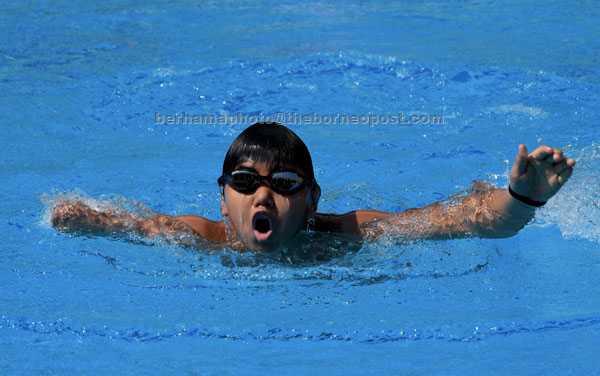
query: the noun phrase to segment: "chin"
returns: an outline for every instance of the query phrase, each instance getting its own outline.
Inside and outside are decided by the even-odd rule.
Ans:
[[[252,241],[245,244],[246,249],[252,252],[270,252],[278,250],[283,246],[282,244],[267,242],[269,243],[257,243],[256,241]]]

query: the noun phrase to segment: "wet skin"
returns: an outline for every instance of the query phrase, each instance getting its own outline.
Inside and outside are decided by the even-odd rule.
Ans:
[[[256,191],[249,193],[240,193],[225,184],[221,208],[223,217],[232,233],[231,235],[239,240],[248,251],[271,251],[279,249],[290,242],[302,229],[307,217],[315,213],[318,199],[318,195],[314,194],[310,186],[306,186],[299,191],[289,195],[283,195],[273,191],[266,181],[262,181]],[[267,176],[274,172],[268,165],[250,159],[235,168],[238,170],[246,170],[255,172],[263,176]],[[291,171],[304,175],[302,171],[291,168],[279,169],[279,171]]]
[[[348,239],[367,240],[376,239],[384,235],[399,238],[430,238],[445,239],[475,236],[493,238],[513,236],[533,218],[536,208],[516,199],[505,189],[487,188],[466,196],[460,196],[452,202],[437,203],[399,213],[389,213],[371,210],[357,210],[342,214],[328,214],[316,213],[317,205],[321,192],[319,186],[306,187],[291,195],[281,195],[272,190],[268,182],[262,180],[260,186],[252,193],[241,193],[225,185],[222,203],[223,221],[212,221],[196,215],[171,216],[158,213],[147,217],[141,213],[119,214],[117,210],[97,211],[78,201],[59,201],[54,208],[51,217],[51,224],[60,231],[108,235],[133,233],[148,237],[164,237],[185,245],[192,245],[200,248],[217,246],[243,251],[273,251],[297,242],[301,245],[306,242],[297,236],[303,228],[307,217],[314,216],[314,231],[349,236]],[[555,195],[571,176],[576,161],[565,157],[560,149],[554,149],[548,146],[540,146],[529,154],[525,146],[521,144],[510,174],[510,185],[515,193],[534,201],[543,202]],[[284,170],[295,172],[304,175],[303,171],[292,167],[274,170],[265,164],[248,160],[235,168],[253,171],[262,176]]]

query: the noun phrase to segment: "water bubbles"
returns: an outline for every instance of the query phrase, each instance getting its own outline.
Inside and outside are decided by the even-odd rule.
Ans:
[[[600,242],[600,228],[597,223],[597,218],[600,218],[600,145],[593,144],[582,149],[576,157],[577,163],[571,178],[556,196],[549,200],[545,207],[536,214],[536,218],[545,226],[558,225],[564,238],[581,238],[593,241]],[[565,155],[572,157],[576,150],[564,150]]]

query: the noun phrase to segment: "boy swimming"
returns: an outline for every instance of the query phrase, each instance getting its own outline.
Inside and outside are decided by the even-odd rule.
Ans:
[[[572,174],[575,160],[564,157],[562,151],[548,146],[540,146],[529,155],[525,146],[521,144],[510,174],[509,189],[481,189],[451,202],[436,203],[420,208],[394,213],[371,210],[357,210],[342,214],[325,214],[316,212],[321,190],[315,179],[311,156],[303,141],[287,127],[277,123],[256,123],[245,130],[234,140],[225,157],[222,174],[218,181],[221,192],[222,221],[214,221],[195,215],[171,216],[155,212],[148,216],[97,211],[78,201],[62,201],[52,210],[51,223],[57,230],[68,232],[82,232],[107,235],[125,233],[151,237],[184,236],[188,245],[230,248],[239,251],[273,251],[302,242],[299,235],[306,230],[322,233],[341,234],[359,240],[372,240],[385,236],[404,238],[431,238],[486,237],[497,238],[513,236],[533,218],[536,209],[557,193]]]

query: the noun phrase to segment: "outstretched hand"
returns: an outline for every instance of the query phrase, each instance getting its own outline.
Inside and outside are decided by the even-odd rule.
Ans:
[[[51,223],[54,228],[61,231],[74,231],[96,229],[108,229],[109,224],[112,224],[110,220],[113,216],[113,211],[109,210],[102,212],[93,209],[79,201],[62,201],[55,206],[51,214]]]
[[[65,231],[73,227],[77,228],[78,223],[83,221],[91,210],[90,208],[81,202],[77,201],[63,201],[54,207],[51,214],[51,223],[54,228]]]
[[[563,157],[563,152],[559,149],[554,149],[548,146],[541,146],[536,149],[529,155],[527,149],[524,145],[519,145],[519,150],[510,173],[510,187],[516,193],[535,201],[544,202],[556,194],[571,176],[576,161],[573,159]]]

